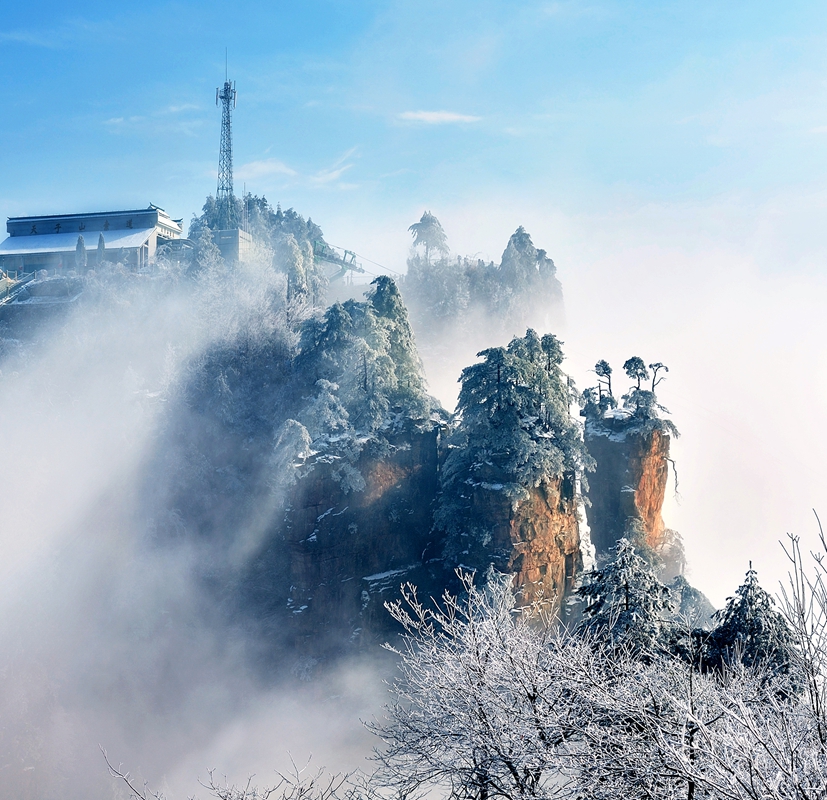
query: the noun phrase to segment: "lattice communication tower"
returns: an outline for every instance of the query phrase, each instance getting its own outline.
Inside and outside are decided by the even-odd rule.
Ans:
[[[216,88],[216,105],[222,104],[222,121],[219,160],[217,194],[216,198],[217,204],[218,228],[222,230],[235,229],[239,227],[238,210],[233,188],[232,110],[235,108],[237,95],[234,82],[229,81],[225,71],[225,82],[222,88]]]

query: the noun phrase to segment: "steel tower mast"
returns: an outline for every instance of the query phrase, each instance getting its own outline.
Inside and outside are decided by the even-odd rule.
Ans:
[[[224,230],[235,229],[239,228],[238,211],[233,188],[232,111],[236,105],[236,94],[235,83],[228,80],[225,60],[225,81],[222,89],[216,88],[216,105],[222,104],[222,119],[218,174],[217,197],[217,218],[218,229]]]

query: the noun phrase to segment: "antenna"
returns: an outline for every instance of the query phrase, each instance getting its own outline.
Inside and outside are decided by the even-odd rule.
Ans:
[[[222,109],[222,117],[216,202],[217,208],[217,222],[219,230],[237,229],[239,225],[237,205],[233,189],[232,109],[236,107],[236,95],[235,82],[230,82],[228,76],[228,60],[227,49],[225,49],[225,81],[222,89],[216,89],[216,105],[221,101]]]

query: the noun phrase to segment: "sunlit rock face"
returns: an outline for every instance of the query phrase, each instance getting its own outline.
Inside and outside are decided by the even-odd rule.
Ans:
[[[491,537],[489,548],[496,566],[514,575],[514,587],[518,590],[521,604],[540,600],[548,604],[547,610],[555,616],[565,611],[565,602],[572,594],[576,578],[583,569],[574,482],[571,478],[559,478],[544,482],[538,487],[529,489],[527,498],[514,501],[503,492],[480,487],[474,492],[473,503],[489,522]]]
[[[414,425],[391,439],[391,446],[379,454],[366,447],[356,465],[365,483],[360,491],[349,489],[336,479],[332,464],[318,463],[295,485],[279,527],[254,563],[247,581],[247,598],[257,616],[283,628],[299,653],[319,654],[365,643],[387,632],[391,620],[383,604],[399,597],[400,585],[411,581],[424,593],[439,592],[441,542],[434,539],[432,514],[438,487],[438,461],[439,429],[421,430]]]
[[[361,491],[346,490],[331,464],[319,463],[297,482],[279,524],[245,578],[245,601],[256,619],[272,626],[281,642],[286,635],[297,655],[317,656],[363,646],[387,636],[393,625],[384,603],[398,598],[401,584],[411,582],[423,599],[454,588],[453,565],[443,560],[444,536],[434,528],[433,515],[439,489],[440,429],[422,430],[413,426],[393,439],[391,449],[377,454],[366,447],[357,465],[366,485]],[[528,496],[517,501],[496,489],[477,487],[471,500],[491,531],[482,562],[460,566],[484,571],[489,564],[512,574],[523,604],[542,599],[552,615],[563,613],[583,566],[574,480],[560,477],[528,490]]]
[[[586,443],[590,454],[596,461],[596,470],[588,476],[588,500],[587,515],[592,540],[598,556],[607,554],[619,538],[638,532],[647,546],[664,560],[664,576],[671,577],[682,572],[683,558],[674,532],[666,528],[661,514],[669,475],[670,436],[657,428],[651,430],[631,428],[626,420],[602,420],[601,426],[586,425]]]

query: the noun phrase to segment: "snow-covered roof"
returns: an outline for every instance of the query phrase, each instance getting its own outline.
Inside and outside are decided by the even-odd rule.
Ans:
[[[79,232],[70,232],[9,237],[0,244],[0,255],[18,255],[55,252],[67,252],[76,250]],[[106,249],[137,248],[146,243],[151,235],[155,231],[155,227],[132,230],[112,230],[103,233]],[[87,251],[97,249],[99,231],[92,231],[88,237],[83,236]]]

